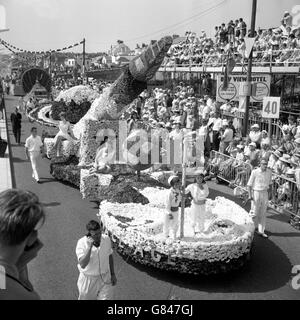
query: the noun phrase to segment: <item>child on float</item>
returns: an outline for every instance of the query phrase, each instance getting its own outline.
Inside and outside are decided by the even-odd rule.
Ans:
[[[164,219],[163,231],[164,235],[166,238],[170,236],[174,239],[176,238],[178,227],[179,205],[181,201],[181,196],[180,191],[181,185],[180,180],[178,176],[172,176],[168,179],[168,183],[171,187],[169,190],[166,201],[166,213]]]
[[[191,208],[192,220],[192,227],[195,235],[197,233],[204,233],[204,227],[206,215],[206,199],[209,194],[209,190],[204,178],[204,173],[201,172],[197,174],[196,178],[196,182],[187,186],[185,190],[185,194],[190,194],[193,200]]]

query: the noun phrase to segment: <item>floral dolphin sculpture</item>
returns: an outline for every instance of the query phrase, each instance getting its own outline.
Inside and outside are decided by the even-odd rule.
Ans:
[[[172,43],[172,37],[168,36],[157,41],[150,45],[138,56],[134,58],[124,70],[120,77],[110,87],[105,89],[101,97],[95,100],[87,114],[74,126],[74,133],[77,138],[79,138],[84,126],[84,121],[89,119],[100,120],[118,120],[127,107],[147,86],[147,81],[153,77],[161,64]]]

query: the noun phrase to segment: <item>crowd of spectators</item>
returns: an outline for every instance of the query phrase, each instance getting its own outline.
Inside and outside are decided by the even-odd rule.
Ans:
[[[204,147],[205,165],[208,172],[207,176],[221,181],[220,176],[224,178],[236,187],[245,188],[252,170],[258,167],[261,159],[267,159],[269,167],[274,173],[276,198],[281,199],[288,189],[286,183],[296,181],[297,173],[300,179],[300,128],[297,124],[297,119],[292,116],[288,117],[288,123],[282,126],[282,133],[275,144],[270,139],[267,131],[261,129],[260,124],[253,124],[247,137],[241,137],[241,120],[234,117],[234,111],[238,109],[237,103],[228,101],[221,103],[209,96],[196,97],[193,88],[182,83],[174,91],[158,88],[151,90],[145,90],[130,106],[127,113],[122,116],[128,120],[128,128],[129,132],[139,127],[139,119],[148,124],[150,128],[160,130],[165,138],[183,140],[186,135],[192,132],[204,136]],[[196,166],[196,159],[190,156],[188,166]],[[228,116],[230,110],[233,116]]]
[[[223,23],[215,28],[214,38],[209,38],[203,29],[198,37],[195,32],[188,31],[183,38],[181,38],[172,45],[164,64],[166,66],[184,65],[211,66],[222,66],[226,61],[229,54],[233,55],[236,63],[241,64],[245,63],[247,59],[246,45],[244,40],[247,35],[250,36],[250,30],[248,30],[245,22],[241,18],[235,21],[231,20],[227,24]],[[300,28],[292,28],[292,18],[289,12],[285,11],[279,27],[274,28],[270,28],[266,30],[260,29],[256,30],[254,35],[255,39],[253,50],[254,63],[258,65],[265,65],[271,62],[277,65],[285,64],[292,65],[300,62]]]

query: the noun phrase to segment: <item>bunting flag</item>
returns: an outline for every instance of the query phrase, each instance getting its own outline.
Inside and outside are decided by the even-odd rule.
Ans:
[[[228,51],[228,55],[226,63],[224,75],[223,90],[227,90],[229,81],[229,77],[232,72],[234,68],[236,63],[234,57],[233,59],[233,55],[229,52]]]
[[[49,52],[58,52],[73,48],[80,45],[81,43],[82,45],[85,41],[84,40],[80,41],[82,42],[76,43],[67,47],[62,48],[58,49],[54,49],[45,51],[30,51],[19,48],[16,47],[12,45],[1,39],[0,38],[0,43],[6,47],[8,49],[13,49],[20,52],[35,54],[45,54]]]
[[[249,58],[251,52],[253,48],[254,43],[256,38],[250,38],[246,37],[248,38],[244,38],[246,50],[245,51],[245,58]]]

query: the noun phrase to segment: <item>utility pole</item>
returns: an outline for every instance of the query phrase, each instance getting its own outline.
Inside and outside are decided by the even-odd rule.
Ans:
[[[248,61],[247,80],[249,90],[248,91],[246,98],[245,120],[245,122],[243,128],[243,137],[246,137],[248,131],[249,113],[250,102],[251,88],[251,80],[252,70],[253,50],[251,50]],[[254,39],[255,29],[256,14],[257,4],[257,0],[252,0],[252,9],[251,24],[251,28],[250,37]]]
[[[83,54],[82,65],[82,77],[84,80],[85,74],[85,54],[86,56],[85,47],[85,41],[86,43],[85,37],[82,42],[83,46],[83,51],[82,56]]]

